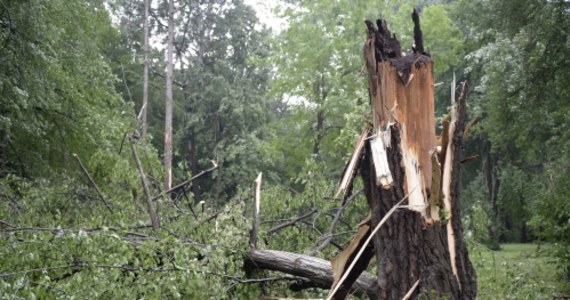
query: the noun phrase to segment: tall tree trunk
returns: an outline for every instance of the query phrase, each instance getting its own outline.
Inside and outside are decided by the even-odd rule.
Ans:
[[[442,134],[440,147],[436,147],[432,59],[424,52],[418,14],[414,11],[412,17],[415,23],[414,36],[417,48],[409,56],[402,56],[399,43],[391,34],[384,21],[378,19],[377,28],[372,22],[366,21],[370,33],[363,49],[369,76],[369,92],[373,118],[373,129],[363,153],[363,159],[360,168],[366,196],[371,210],[371,228],[376,228],[385,216],[389,216],[372,239],[376,258],[378,299],[401,299],[410,294],[413,300],[421,295],[428,298],[471,299],[476,298],[476,285],[474,269],[469,260],[467,249],[463,241],[463,229],[461,223],[459,196],[463,131],[465,127],[465,83],[460,98],[454,104],[451,116]],[[405,204],[392,214],[388,212],[403,199]],[[364,268],[349,271],[346,267],[343,272],[351,272],[347,278],[353,277]],[[344,299],[333,294],[332,299]]]
[[[195,137],[195,132],[194,128],[189,128],[189,142],[188,140],[189,159],[190,171],[193,176],[199,173],[200,171],[198,164],[198,155],[196,142]],[[200,203],[201,199],[201,189],[199,184],[200,182],[200,178],[196,178],[192,183],[192,190],[194,197],[194,204]]]
[[[482,154],[483,159],[482,166],[483,175],[484,175],[488,193],[488,199],[491,206],[491,223],[489,227],[489,247],[494,250],[500,249],[499,240],[498,224],[499,220],[499,211],[498,196],[500,185],[500,180],[498,174],[498,158],[491,153],[491,142],[486,142],[483,147]]]
[[[319,107],[317,111],[316,130],[315,142],[313,148],[313,153],[317,159],[320,152],[321,144],[323,139],[325,135],[325,115],[324,106],[327,99],[328,93],[325,81],[324,73],[322,73],[319,81],[315,87],[315,93],[319,99]]]
[[[164,189],[167,190],[171,188],[172,184],[172,135],[173,101],[172,82],[173,84],[173,51],[174,29],[174,0],[169,0],[168,21],[168,32],[167,55],[167,65],[166,88],[165,115],[164,153],[164,168],[165,176]]]
[[[147,128],[147,121],[148,99],[148,83],[149,77],[148,73],[149,67],[149,11],[151,3],[151,0],[144,0],[145,9],[144,14],[144,50],[144,58],[143,81],[143,98],[141,110],[140,115],[140,121],[142,126],[141,133],[141,139],[145,139]]]
[[[320,153],[320,149],[322,140],[324,137],[325,130],[324,128],[325,114],[323,108],[319,109],[317,113],[316,134],[315,141],[312,154],[313,153],[316,157]]]

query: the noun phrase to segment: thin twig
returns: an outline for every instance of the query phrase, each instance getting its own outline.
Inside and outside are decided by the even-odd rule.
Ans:
[[[410,298],[417,287],[419,285],[420,281],[421,280],[417,280],[415,283],[405,295],[402,299],[402,300],[406,300],[410,299]]]
[[[330,225],[328,230],[326,234],[326,238],[320,245],[316,247],[307,254],[313,256],[317,253],[321,251],[329,245],[333,238],[333,233],[340,218],[342,214],[345,209],[352,201],[354,199],[364,191],[361,189],[355,193],[344,201],[344,205],[341,206],[336,213],[333,220]]]
[[[153,197],[152,196],[152,201],[154,201],[164,196],[177,190],[178,189],[182,188],[197,178],[205,174],[214,170],[218,167],[217,163],[215,161],[211,161],[213,165],[211,168],[202,171],[196,175],[185,181]]]
[[[299,280],[299,277],[287,276],[281,276],[277,277],[259,278],[251,279],[247,279],[233,278],[231,279],[235,282],[232,284],[227,288],[226,289],[226,293],[230,291],[238,284],[249,284],[262,283],[278,281],[295,281]]]
[[[319,210],[315,209],[314,209],[296,218],[280,224],[275,226],[272,228],[268,230],[267,235],[271,235],[280,230],[289,226],[291,226],[298,222],[311,216]]]
[[[202,225],[216,218],[221,212],[218,212],[214,214],[205,219],[196,225],[191,229],[195,229],[194,230],[196,229]]]
[[[128,132],[125,132],[122,139],[118,153],[120,155],[122,152],[123,147],[125,142],[128,135]]]
[[[114,212],[100,189],[83,164],[80,158],[76,153],[71,154],[75,157],[79,164],[79,165],[91,184],[95,189],[100,198],[108,210],[113,214],[114,214]]]
[[[117,232],[115,231],[125,230],[142,229],[147,228],[152,226],[146,224],[142,225],[128,226],[123,228],[111,227],[105,227],[83,228],[78,229],[68,228],[57,228],[35,227],[18,227],[12,226],[12,228],[6,228],[0,229],[0,232],[8,233],[13,232],[24,232],[29,231],[27,232],[41,231],[64,232],[70,232],[83,231],[88,233],[107,230]],[[5,223],[2,220],[1,223]]]
[[[0,224],[2,224],[9,227],[16,228],[17,228],[17,227],[3,220],[0,220]]]
[[[187,194],[186,189],[187,188],[183,187],[182,188],[183,195],[188,203],[188,206],[194,218],[197,219],[197,216],[194,210],[191,202]]]
[[[31,273],[44,272],[54,270],[56,270],[74,268],[78,267],[78,265],[74,264],[70,265],[58,266],[51,267],[48,267],[32,269],[16,272],[8,273],[4,273],[0,274],[0,277],[7,277],[19,275],[25,275]]]

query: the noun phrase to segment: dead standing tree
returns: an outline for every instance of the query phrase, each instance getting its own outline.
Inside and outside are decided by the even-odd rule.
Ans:
[[[435,131],[433,62],[424,49],[418,13],[413,13],[415,47],[410,55],[402,56],[399,41],[391,34],[383,20],[378,20],[376,25],[367,20],[368,35],[364,48],[364,56],[369,78],[369,93],[372,110],[372,124],[366,127],[345,170],[339,191],[348,200],[356,173],[360,172],[364,185],[364,190],[370,209],[370,215],[360,225],[350,245],[332,260],[333,282],[328,299],[343,299],[356,288],[372,299],[414,299],[421,295],[431,298],[472,299],[476,297],[475,273],[464,242],[460,214],[459,196],[462,143],[466,120],[465,104],[466,96],[466,84],[462,84],[459,98],[455,100],[455,83],[452,84],[452,113],[445,119],[441,136],[437,137]],[[252,249],[248,258],[249,265],[264,269],[278,270],[317,281],[297,260],[289,261],[286,255],[271,255],[260,260],[261,250]],[[376,257],[376,281],[372,283],[365,280],[368,275],[365,271],[372,257]],[[291,264],[291,270],[282,267]]]

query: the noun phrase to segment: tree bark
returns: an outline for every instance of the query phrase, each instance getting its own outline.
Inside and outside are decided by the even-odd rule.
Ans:
[[[325,130],[326,132],[325,123],[325,114],[324,107],[327,100],[328,94],[327,86],[326,86],[324,74],[321,74],[320,80],[316,85],[315,90],[315,94],[319,100],[318,105],[316,123],[315,132],[316,130],[315,140],[312,153],[317,159],[319,155],[322,142],[325,136]]]
[[[147,128],[147,120],[148,98],[148,88],[149,72],[148,74],[149,66],[149,13],[151,2],[151,0],[144,0],[144,6],[145,4],[144,13],[144,50],[143,48],[144,56],[143,79],[143,98],[141,110],[140,115],[140,120],[142,128],[141,131],[141,139],[145,139]]]
[[[197,174],[200,170],[198,164],[198,154],[196,141],[195,136],[195,129],[192,127],[188,129],[189,139],[188,143],[189,157],[189,166],[191,174]],[[196,179],[192,184],[192,191],[194,198],[194,204],[198,204],[201,200],[201,194],[200,179]]]
[[[135,161],[139,174],[144,191],[147,201],[147,209],[150,217],[153,230],[158,231],[160,228],[160,220],[155,208],[146,177],[142,164],[140,160],[137,152],[135,143],[132,141],[130,141],[130,145],[132,152],[133,157]]]
[[[324,126],[325,116],[323,108],[319,109],[317,113],[316,128],[316,133],[315,140],[312,153],[317,157],[319,156],[322,139],[324,138],[325,129],[324,131]]]
[[[166,98],[165,103],[165,122],[164,145],[164,171],[165,175],[164,188],[166,190],[170,189],[172,185],[172,135],[173,101],[172,83],[173,81],[173,53],[174,31],[174,0],[169,0],[168,21],[168,31],[167,54]]]
[[[488,199],[491,206],[491,223],[488,229],[489,231],[489,247],[493,250],[500,250],[498,226],[499,222],[498,218],[499,214],[498,196],[500,185],[500,180],[498,174],[498,157],[491,153],[491,142],[485,142],[483,146],[482,153],[483,160],[482,165],[482,170],[486,183],[488,194]]]

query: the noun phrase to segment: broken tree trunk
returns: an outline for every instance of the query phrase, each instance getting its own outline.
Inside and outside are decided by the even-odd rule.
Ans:
[[[371,212],[371,228],[375,228],[394,206],[405,199],[404,205],[389,216],[372,239],[377,271],[378,299],[415,299],[421,295],[429,298],[472,299],[476,297],[475,272],[468,258],[468,253],[464,241],[459,209],[460,167],[462,156],[462,142],[466,119],[465,110],[466,84],[463,84],[460,97],[455,101],[455,86],[452,87],[452,112],[439,140],[435,134],[434,97],[434,82],[431,57],[423,51],[423,43],[418,14],[415,10],[412,16],[415,25],[414,34],[416,47],[410,55],[402,56],[399,43],[391,34],[383,20],[377,20],[377,27],[370,21],[366,22],[369,34],[364,47],[364,56],[369,78],[369,93],[372,110],[373,127],[361,151],[362,159],[359,165],[365,192]],[[332,290],[329,299],[343,299],[347,289],[366,266],[361,260],[372,255],[355,256],[355,252],[342,254],[346,259],[335,268],[335,272],[348,273],[346,282],[341,282],[341,287]],[[348,267],[355,258],[359,260],[355,268]],[[354,241],[362,244],[362,237]]]

